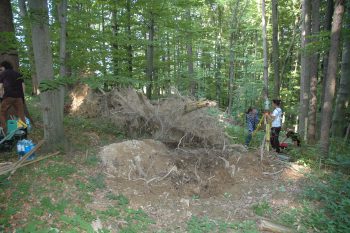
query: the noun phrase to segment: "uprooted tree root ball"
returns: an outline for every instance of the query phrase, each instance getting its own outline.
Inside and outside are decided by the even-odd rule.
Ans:
[[[142,94],[131,88],[124,88],[120,89],[116,88],[109,92],[95,91],[86,86],[78,86],[71,94],[72,102],[71,113],[91,117],[104,117],[111,121],[118,128],[125,129],[127,134],[132,137],[148,134],[152,138],[169,144],[180,145],[222,146],[228,143],[228,139],[224,131],[224,126],[219,122],[218,117],[208,111],[208,108],[213,108],[216,106],[215,102],[207,101],[195,101],[179,95],[175,95],[152,103]]]
[[[215,195],[219,192],[218,185],[235,179],[236,173],[242,173],[238,165],[242,155],[239,150],[245,148],[226,148],[225,150],[207,149],[202,148],[198,149],[182,149],[170,150],[161,142],[149,139],[141,140],[131,140],[113,144],[103,147],[99,154],[106,174],[117,179],[122,179],[132,181],[137,181],[143,183],[147,186],[171,184],[170,186],[176,189],[181,193],[185,195],[195,195],[208,196]]]

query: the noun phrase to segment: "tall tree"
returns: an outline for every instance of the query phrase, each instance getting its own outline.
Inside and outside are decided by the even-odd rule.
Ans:
[[[4,0],[0,1],[0,42],[0,62],[4,60],[6,60],[10,62],[13,66],[15,70],[19,70],[19,61],[18,57],[14,26],[13,21],[13,16],[12,12],[11,1],[9,0]]]
[[[267,28],[266,21],[266,5],[265,0],[261,0],[262,8],[262,30],[263,46],[263,50],[264,68],[263,76],[264,78],[264,98],[266,102],[268,99],[268,54],[267,35],[267,31],[266,26]]]
[[[317,102],[317,93],[318,73],[319,55],[318,51],[312,54],[310,68],[310,92],[309,111],[309,115],[308,120],[309,118],[308,131],[308,141],[310,144],[314,144],[316,140],[316,124]],[[316,42],[318,39],[320,27],[320,0],[312,0],[312,35],[313,37],[312,42]]]
[[[274,79],[274,97],[279,99],[280,95],[280,81],[279,62],[279,49],[278,30],[278,1],[276,0],[272,0],[272,21],[273,31],[272,40],[273,48],[272,57],[273,61]]]
[[[328,157],[330,140],[329,142],[331,121],[332,119],[332,113],[333,101],[335,93],[336,78],[338,61],[339,49],[341,30],[342,26],[342,22],[344,11],[344,0],[337,0],[335,6],[333,17],[332,29],[331,34],[331,44],[329,54],[329,58],[327,71],[325,91],[324,102],[322,108],[321,134],[320,140],[321,152],[324,157]]]
[[[31,39],[31,27],[30,20],[28,14],[27,5],[26,0],[18,0],[19,9],[19,13],[22,19],[23,23],[24,35],[25,41],[27,48],[27,52],[29,60],[30,65],[30,69],[32,81],[32,93],[35,95],[39,94],[39,91],[38,82],[35,70],[35,66],[33,50]]]
[[[51,44],[50,46],[49,29],[48,6],[46,0],[29,0],[29,4],[32,29],[32,39],[34,54],[37,75],[39,83],[52,80],[54,79],[54,75],[52,55]],[[52,90],[41,93],[40,96],[43,117],[44,131],[44,139],[51,145],[56,145],[64,139],[63,117],[60,113],[64,109],[60,109],[62,105],[59,90]]]
[[[346,110],[349,106],[350,94],[350,39],[349,34],[347,34],[343,41],[342,59],[341,70],[341,76],[339,85],[337,93],[336,103],[334,112],[333,117],[332,131],[332,135],[336,137],[343,137],[344,135],[347,124],[345,116]],[[347,9],[347,24],[346,28],[350,31],[350,7],[348,4]]]
[[[146,70],[147,81],[148,81],[146,93],[148,98],[150,99],[152,95],[153,84],[154,80],[154,47],[155,27],[155,13],[151,10],[149,13],[148,32],[148,42],[146,56],[147,60],[146,58],[147,63]]]
[[[302,50],[301,59],[301,68],[300,95],[300,99],[299,122],[299,130],[300,134],[304,140],[306,140],[306,136],[308,124],[308,112],[309,102],[310,80],[310,57],[306,49],[309,42],[309,38],[311,31],[311,0],[302,0],[302,17],[301,46]]]
[[[195,96],[196,92],[196,85],[194,75],[194,68],[193,49],[193,44],[192,35],[193,37],[191,30],[187,30],[187,39],[186,43],[188,60],[188,70],[189,88],[189,93],[193,96]],[[191,9],[188,9],[186,13],[186,17],[189,23],[190,22],[191,24]]]
[[[58,17],[60,24],[60,31],[59,62],[60,63],[59,74],[62,78],[63,77],[67,76],[67,52],[66,48],[67,40],[67,9],[68,7],[67,0],[61,0],[58,2],[57,9]],[[59,98],[58,103],[62,105],[58,108],[59,112],[56,113],[60,115],[60,117],[58,117],[63,119],[64,99],[65,93],[65,89],[63,86],[59,87]]]
[[[327,3],[325,16],[323,28],[324,31],[329,32],[329,38],[332,25],[332,18],[334,11],[334,0],[327,0]],[[329,51],[327,50],[324,54],[323,58],[323,62],[322,81],[322,88],[321,101],[321,105],[323,105],[325,92],[326,82],[327,71],[328,67],[329,55]]]

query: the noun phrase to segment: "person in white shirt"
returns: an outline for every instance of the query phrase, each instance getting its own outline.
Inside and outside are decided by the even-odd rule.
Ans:
[[[281,129],[282,109],[280,108],[281,100],[274,99],[272,102],[273,102],[273,106],[274,108],[273,112],[269,115],[267,115],[270,121],[271,120],[272,121],[271,128],[270,141],[272,148],[276,150],[277,153],[280,153],[279,132],[280,134]]]

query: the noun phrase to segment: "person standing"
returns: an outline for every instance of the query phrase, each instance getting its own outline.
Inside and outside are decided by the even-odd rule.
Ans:
[[[8,61],[4,61],[0,63],[0,97],[2,97],[0,116],[1,126],[6,134],[7,129],[6,126],[6,118],[8,109],[11,107],[14,109],[16,116],[24,122],[25,122],[24,107],[23,101],[24,97],[25,87],[21,74],[13,70],[13,66]]]
[[[252,138],[252,135],[256,128],[258,124],[259,120],[258,116],[258,112],[257,109],[253,108],[250,107],[247,111],[246,114],[246,120],[248,132],[248,134],[245,141],[245,146],[248,147]]]
[[[267,114],[267,117],[272,121],[271,128],[270,141],[272,148],[276,150],[277,153],[280,153],[280,151],[279,134],[281,130],[282,111],[281,107],[280,109],[281,100],[274,99],[272,102],[273,104],[274,109],[272,113],[271,114]]]

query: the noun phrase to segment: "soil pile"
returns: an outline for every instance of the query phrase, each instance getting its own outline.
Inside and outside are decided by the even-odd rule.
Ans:
[[[211,150],[203,149],[182,149],[170,150],[162,143],[158,141],[148,139],[142,141],[132,140],[119,143],[115,143],[104,147],[99,154],[106,172],[115,178],[133,181],[140,181],[149,186],[154,184],[161,185],[169,185],[176,188],[181,194],[208,196],[215,195],[222,190],[217,187],[221,187],[225,182],[234,180],[237,174],[242,172],[238,165],[242,155],[238,150],[243,148],[226,148],[225,151],[212,149]]]
[[[216,103],[208,101],[194,101],[189,98],[178,95],[157,101],[153,103],[142,94],[130,88],[119,89],[117,88],[107,93],[100,91],[95,91],[85,86],[83,87],[77,87],[71,94],[72,101],[71,108],[72,114],[76,114],[88,117],[99,117],[104,116],[117,127],[124,130],[131,137],[136,137],[142,135],[146,135],[152,138],[169,144],[180,145],[221,146],[227,144],[229,141],[224,131],[224,126],[218,121],[218,117],[210,113],[209,108],[215,108]]]

